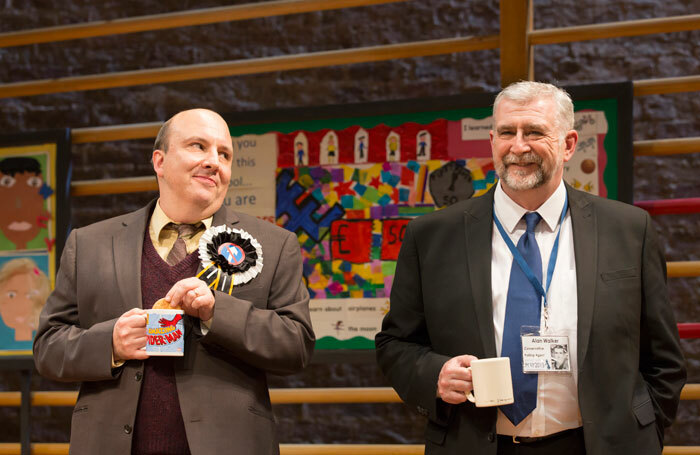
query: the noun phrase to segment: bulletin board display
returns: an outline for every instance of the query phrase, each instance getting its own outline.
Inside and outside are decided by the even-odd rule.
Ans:
[[[374,338],[388,309],[392,282],[403,235],[409,220],[465,199],[485,194],[497,181],[489,142],[494,94],[480,93],[471,95],[301,109],[277,110],[226,116],[233,137],[234,155],[231,184],[225,202],[230,208],[264,218],[297,234],[303,259],[303,276],[311,297],[310,311],[317,338],[316,349],[374,349]],[[567,88],[575,102],[575,125],[580,137],[575,157],[565,164],[565,180],[575,188],[604,197],[631,202],[631,131],[632,93],[631,82]]]
[[[68,222],[70,218],[68,200],[69,188],[68,173],[70,158],[70,134],[68,130],[50,131],[0,136],[0,253],[0,356],[30,356],[39,314],[54,284],[60,253],[65,242]]]

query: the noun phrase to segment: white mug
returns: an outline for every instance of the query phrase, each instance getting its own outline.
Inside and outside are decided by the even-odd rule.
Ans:
[[[147,317],[147,344],[144,350],[151,356],[184,356],[184,338],[185,332],[183,319],[184,315],[184,311],[175,309],[146,309]]]
[[[476,404],[476,407],[484,407],[506,405],[514,402],[511,374],[510,365],[510,359],[507,357],[499,357],[497,358],[490,358],[473,360],[468,368],[472,373],[473,390],[466,395],[468,400]]]

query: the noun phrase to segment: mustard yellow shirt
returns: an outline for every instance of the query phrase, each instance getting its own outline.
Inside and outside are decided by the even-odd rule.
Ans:
[[[160,206],[158,201],[155,206],[149,225],[149,234],[156,251],[163,260],[165,260],[177,239],[177,231],[170,228],[164,228],[170,223],[175,223],[163,211]],[[212,226],[213,216],[200,221],[199,229],[189,238],[184,238],[188,255],[198,248],[199,241],[205,230]]]

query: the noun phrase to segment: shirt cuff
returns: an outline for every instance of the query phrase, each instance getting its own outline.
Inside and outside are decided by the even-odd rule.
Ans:
[[[114,352],[112,352],[111,357],[111,367],[114,368],[118,368],[124,365],[125,363],[126,362],[122,360],[120,361],[115,361],[114,356]]]

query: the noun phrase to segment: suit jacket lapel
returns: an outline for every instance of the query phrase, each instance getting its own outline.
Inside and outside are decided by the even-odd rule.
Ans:
[[[142,308],[141,279],[141,265],[143,242],[147,223],[155,203],[155,199],[145,207],[133,213],[122,221],[123,228],[114,235],[112,240],[115,272],[119,289],[124,305],[125,311],[135,307]]]
[[[473,200],[464,213],[464,217],[469,275],[473,300],[485,357],[496,357],[495,337],[493,323],[493,313],[491,285],[492,232],[493,226],[493,197],[495,189],[495,184],[491,190],[484,195]]]
[[[598,242],[597,221],[591,202],[584,194],[571,188],[567,184],[567,193],[571,211],[572,227],[573,233],[577,283],[577,304],[578,308],[577,331],[577,362],[580,373],[587,350],[593,318],[596,278],[598,274],[597,267],[597,246]]]
[[[215,213],[213,217],[212,226],[217,226],[223,224],[232,225],[239,222],[239,218],[235,212],[231,212],[223,204]]]

